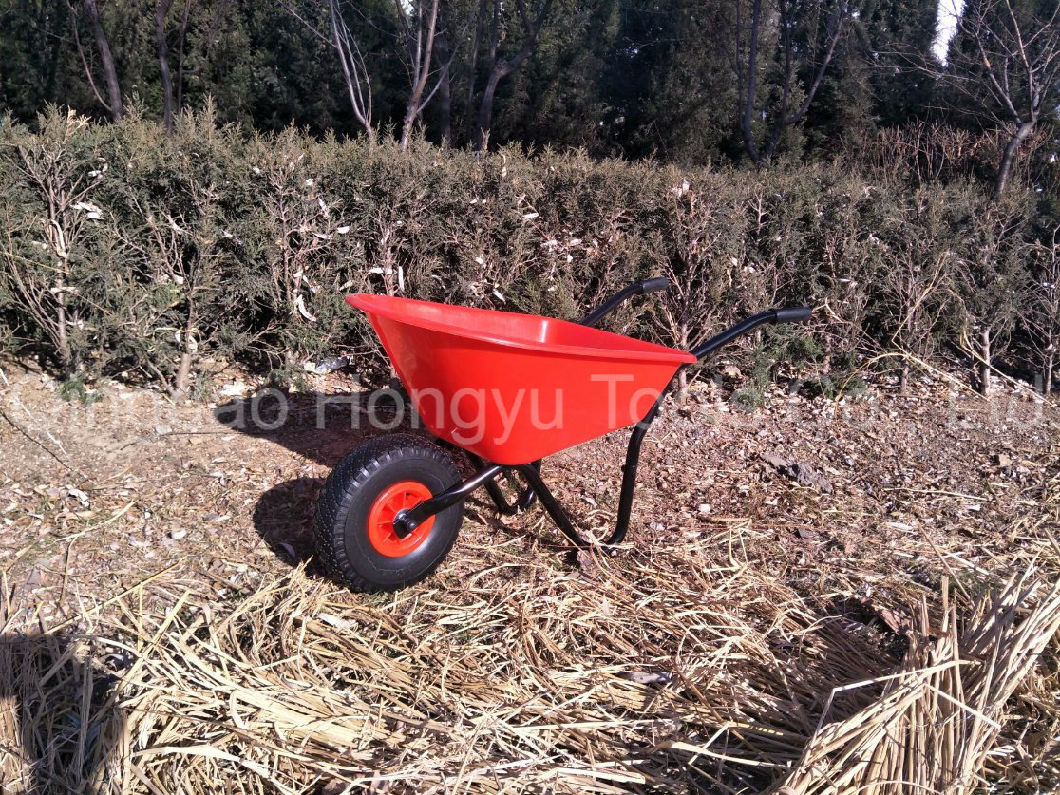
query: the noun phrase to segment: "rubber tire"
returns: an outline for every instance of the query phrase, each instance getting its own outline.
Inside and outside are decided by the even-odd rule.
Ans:
[[[329,476],[317,505],[315,528],[319,556],[330,576],[355,591],[367,593],[396,590],[424,579],[440,564],[454,544],[463,520],[463,503],[457,503],[438,514],[427,538],[420,546],[402,557],[387,557],[375,550],[368,538],[367,520],[371,506],[384,489],[395,483],[411,480],[425,484],[434,495],[463,480],[451,456],[439,446],[419,437],[408,434],[392,434],[365,442],[344,458]]]

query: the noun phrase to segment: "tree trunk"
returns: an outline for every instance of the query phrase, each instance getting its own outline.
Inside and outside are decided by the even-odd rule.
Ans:
[[[474,147],[478,152],[485,148],[489,130],[491,125],[496,90],[500,80],[508,73],[503,68],[504,64],[499,64],[491,72],[483,93],[478,114],[478,122],[475,135]]]
[[[434,53],[436,30],[440,0],[432,0],[425,28],[422,16],[422,6],[417,5],[415,9],[417,16],[417,32],[414,43],[414,53],[411,61],[413,78],[406,106],[406,111],[402,127],[401,150],[406,152],[414,124],[430,97],[423,101],[430,75],[430,68]],[[398,0],[399,12],[401,2]]]
[[[64,52],[64,47],[67,42],[65,29],[68,21],[69,7],[65,5],[57,5],[58,19],[56,29],[53,34],[52,45],[46,73],[44,96],[49,97],[54,97],[59,64]]]
[[[782,2],[780,6],[780,20],[782,52],[779,60],[783,63],[781,100],[778,107],[772,110],[767,123],[768,135],[762,148],[756,144],[753,126],[755,111],[756,87],[760,34],[763,23],[770,25],[768,10],[763,21],[762,0],[752,0],[746,67],[739,63],[739,30],[737,48],[737,69],[747,69],[739,80],[739,90],[744,94],[739,98],[743,104],[740,124],[747,154],[758,168],[768,166],[786,129],[801,122],[805,118],[833,58],[851,9],[841,4],[836,9],[834,19],[825,22],[826,39],[819,63],[814,69],[814,76],[798,108],[789,115],[789,101],[791,97],[791,82],[798,71],[799,49],[789,32],[795,23],[787,10],[789,6]],[[810,60],[805,66],[813,66]],[[740,7],[737,2],[737,14]]]
[[[339,58],[354,118],[364,127],[370,148],[375,145],[375,133],[372,123],[372,103],[370,79],[362,53],[351,35],[347,25],[336,7],[337,0],[329,0],[330,23],[332,34],[332,43]]]
[[[756,165],[761,163],[761,156],[754,141],[753,122],[757,77],[758,51],[758,43],[761,13],[761,0],[754,0],[752,4],[752,14],[748,48],[746,79],[743,82],[747,94],[743,97],[744,105],[741,120],[741,129],[747,153],[750,158]]]
[[[998,169],[994,189],[995,198],[1002,196],[1010,179],[1012,170],[1015,163],[1019,148],[1024,141],[1033,133],[1034,127],[1033,122],[1025,122],[1018,125],[1015,133],[1009,141],[1004,150]]]
[[[992,366],[991,357],[991,338],[992,330],[991,326],[985,326],[980,333],[981,355],[979,387],[980,393],[984,396],[988,396],[991,388],[991,372]]]
[[[58,304],[56,318],[58,329],[57,339],[59,351],[61,372],[64,378],[69,378],[73,375],[75,370],[70,348],[67,330],[67,315],[65,287],[63,279],[59,278],[56,282],[56,299]]]
[[[438,91],[439,122],[440,142],[443,147],[451,146],[451,111],[450,54],[445,36],[439,35],[437,44],[439,61],[443,64]]]
[[[403,122],[400,142],[401,152],[407,151],[410,138],[415,120],[418,114],[414,112],[411,106],[407,110]]]
[[[176,107],[179,109],[183,107],[183,87],[184,67],[185,45],[191,7],[193,0],[185,0],[179,38],[177,58],[176,101]]]
[[[181,353],[177,372],[175,378],[173,393],[173,397],[181,399],[187,397],[193,358],[193,354],[186,350]]]
[[[194,331],[194,321],[190,313],[183,331],[182,345],[183,349],[180,355],[178,366],[174,381],[173,394],[175,398],[183,399],[187,396],[194,357],[192,350],[192,335]]]
[[[553,0],[544,0],[532,21],[520,13],[523,19],[524,41],[519,51],[509,59],[498,59],[496,54],[500,36],[500,2],[494,4],[494,17],[490,43],[489,59],[491,64],[490,73],[479,108],[477,128],[475,134],[475,148],[479,151],[483,150],[491,126],[496,89],[501,80],[518,70],[537,45],[537,39],[544,21],[550,10]],[[520,5],[520,11],[524,8]]]
[[[452,143],[452,107],[450,77],[450,67],[445,65],[439,92],[440,138],[440,142],[443,147],[450,147]]]
[[[1054,364],[1054,359],[1055,355],[1054,351],[1050,350],[1047,355],[1045,363],[1044,376],[1043,393],[1045,397],[1049,397],[1052,391]]]
[[[687,373],[687,368],[683,367],[679,369],[678,378],[678,382],[677,405],[683,408],[687,405],[689,389],[689,381]],[[681,350],[688,350],[692,347],[690,340],[690,331],[687,324],[682,324],[680,328],[680,332],[678,336],[678,342]]]
[[[475,135],[475,127],[476,115],[473,111],[475,90],[477,82],[481,44],[484,33],[485,0],[479,0],[476,21],[476,30],[471,55],[468,60],[469,68],[469,74],[467,82],[467,89],[463,104],[463,133],[466,140],[473,140]]]
[[[155,8],[156,40],[160,69],[163,104],[163,120],[164,128],[167,133],[172,132],[174,112],[174,87],[170,67],[168,45],[166,39],[165,20],[174,0],[158,0]]]
[[[112,121],[119,121],[123,115],[123,107],[121,91],[114,59],[103,27],[96,0],[83,0],[83,7],[90,25],[101,58],[108,98],[108,108]]]

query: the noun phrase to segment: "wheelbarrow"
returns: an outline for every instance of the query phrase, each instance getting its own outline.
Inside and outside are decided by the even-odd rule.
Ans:
[[[806,320],[811,310],[797,307],[765,311],[752,316],[686,352],[594,328],[601,319],[632,296],[668,289],[668,279],[657,277],[632,283],[577,323],[549,317],[462,307],[398,297],[364,294],[347,296],[347,302],[367,315],[406,390],[420,420],[439,442],[407,433],[393,433],[367,441],[348,455],[330,474],[317,507],[316,532],[320,556],[332,577],[361,592],[394,590],[426,578],[443,560],[455,542],[463,517],[463,501],[482,486],[502,514],[513,515],[539,502],[561,531],[575,546],[612,548],[623,541],[629,527],[641,444],[678,372],[731,341],[763,324]],[[596,543],[583,537],[540,475],[542,458],[629,425],[633,427],[626,455],[615,527],[607,539]],[[463,454],[477,472],[464,479],[456,459]],[[498,480],[517,483],[511,500]]]

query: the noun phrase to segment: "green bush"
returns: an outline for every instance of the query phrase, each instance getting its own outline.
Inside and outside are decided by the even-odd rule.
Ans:
[[[739,410],[747,412],[751,412],[765,405],[766,398],[764,393],[761,388],[754,386],[742,387],[734,391],[730,399],[730,403]]]
[[[63,376],[74,375],[105,354],[105,342],[100,333],[100,314],[92,299],[95,282],[108,271],[106,234],[103,227],[106,210],[99,198],[104,177],[99,144],[103,129],[73,115],[53,110],[41,117],[36,133],[5,125],[0,132],[0,267],[0,295],[17,317],[16,323],[29,341],[42,344]]]
[[[133,118],[108,128],[107,155],[108,164],[107,195],[112,268],[99,286],[98,302],[104,307],[108,342],[124,367],[140,371],[176,395],[187,395],[197,380],[199,364],[206,358],[233,358],[248,351],[255,333],[253,313],[265,288],[260,270],[245,267],[242,242],[236,232],[255,195],[245,171],[244,144],[231,127],[217,127],[209,109],[200,115],[182,115],[170,137],[155,126]]]
[[[491,155],[441,149],[417,139],[406,153],[395,144],[312,138],[296,130],[254,135],[218,124],[210,108],[180,117],[170,136],[131,108],[119,124],[100,126],[52,109],[31,129],[0,125],[0,342],[43,346],[62,374],[90,377],[102,373],[142,379],[180,395],[205,395],[217,366],[234,360],[290,383],[306,360],[343,353],[355,356],[363,371],[386,371],[381,351],[363,316],[344,305],[343,293],[367,291],[575,318],[635,278],[664,273],[674,282],[670,294],[632,301],[606,321],[609,328],[684,348],[761,308],[801,302],[819,309],[808,326],[773,330],[735,349],[756,372],[755,391],[780,370],[812,380],[824,372],[844,381],[862,354],[898,348],[928,358],[942,347],[968,350],[966,340],[990,326],[995,353],[1010,346],[1036,368],[1051,346],[1034,340],[1042,321],[1022,322],[1025,307],[1042,307],[1040,270],[1052,241],[1041,236],[1056,225],[1031,195],[1017,192],[998,204],[971,185],[863,179],[843,165],[778,166],[769,171],[695,170],[590,158],[585,153],[545,150],[531,158],[511,146]]]

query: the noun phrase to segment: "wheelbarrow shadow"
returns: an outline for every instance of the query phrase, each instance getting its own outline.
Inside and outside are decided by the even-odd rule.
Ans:
[[[255,532],[281,561],[293,567],[306,563],[306,573],[319,577],[325,573],[315,557],[314,522],[316,501],[324,485],[324,478],[301,477],[277,484],[262,494],[254,508],[253,521]]]
[[[374,436],[409,428],[406,418],[409,412],[404,403],[399,405],[396,398],[370,399],[364,394],[325,394],[320,392],[288,393],[268,388],[250,397],[234,399],[214,409],[213,416],[216,423],[233,431],[281,446],[312,462],[332,468],[348,452],[365,440]]]
[[[123,760],[127,757],[125,715],[112,699],[119,680],[117,673],[126,663],[115,658],[113,667],[98,659],[92,643],[68,634],[10,634],[0,636],[0,792],[109,794],[122,792]]]

